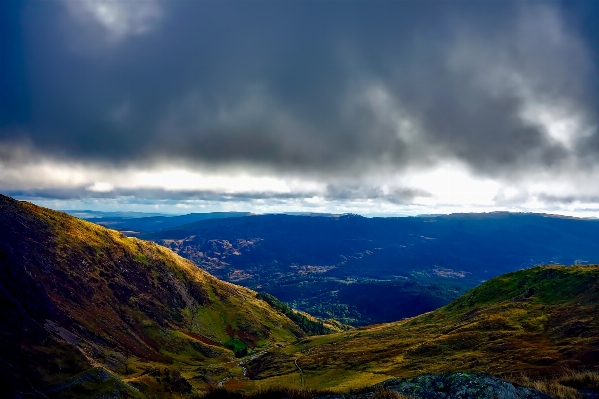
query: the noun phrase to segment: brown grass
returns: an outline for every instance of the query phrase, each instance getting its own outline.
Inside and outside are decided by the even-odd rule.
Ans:
[[[296,399],[309,399],[321,396],[334,395],[334,391],[326,390],[302,389],[296,389],[284,387],[275,387],[249,394],[242,391],[234,391],[221,387],[216,388],[212,387],[208,393],[200,398],[205,399],[281,399],[285,398]],[[401,397],[395,397],[377,398],[380,399],[405,399]]]
[[[388,388],[378,385],[375,387],[374,396],[370,399],[416,399],[415,395],[409,397]]]
[[[558,380],[542,379],[534,380],[526,376],[524,376],[518,379],[518,383],[525,386],[547,394],[557,399],[583,399],[582,395],[575,389],[561,384]]]
[[[411,319],[377,326],[370,326],[325,336],[309,337],[283,348],[271,350],[248,366],[252,376],[266,385],[270,377],[280,381],[280,376],[298,373],[293,360],[301,355],[301,366],[307,379],[312,381],[335,369],[335,374],[318,386],[324,388],[341,389],[348,386],[361,387],[355,381],[356,373],[405,378],[426,374],[463,371],[483,373],[503,378],[524,373],[537,379],[563,374],[563,368],[595,368],[596,338],[599,333],[599,290],[596,285],[599,278],[599,266],[579,267],[546,266],[511,273],[488,281],[459,299],[440,309]],[[533,289],[535,293],[527,302],[513,301],[516,296]],[[562,385],[574,387],[563,381]]]
[[[337,395],[339,394],[329,390],[301,389],[297,389],[281,387],[272,388],[249,394],[242,391],[235,391],[220,387],[216,388],[212,387],[208,393],[200,399],[281,399],[285,398],[296,399],[309,399],[329,395]],[[380,386],[374,387],[374,394],[371,399],[417,399],[413,396],[407,396],[387,388]],[[361,389],[363,390],[350,391],[350,394],[357,394],[361,393],[372,392],[372,389]]]
[[[590,370],[578,371],[567,369],[560,375],[542,379],[536,379],[523,375],[512,381],[519,384],[545,393],[557,399],[582,399],[583,397],[578,391],[578,389],[584,389],[599,390],[599,372]]]
[[[580,389],[584,389],[599,390],[599,372],[589,370],[579,371],[567,370],[564,375],[560,376],[560,382],[565,385],[576,388]]]

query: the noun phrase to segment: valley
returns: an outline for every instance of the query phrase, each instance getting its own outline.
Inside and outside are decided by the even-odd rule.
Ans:
[[[389,218],[367,218],[356,215],[256,215],[204,220],[155,231],[141,231],[137,236],[165,246],[221,279],[259,291],[268,292],[296,309],[327,319],[333,318],[354,326],[389,322],[431,311],[448,303],[484,281],[501,274],[543,264],[599,263],[599,220],[569,218],[552,215],[497,212],[485,214],[466,214]],[[122,220],[122,228],[131,229],[144,224],[142,217],[133,221]]]

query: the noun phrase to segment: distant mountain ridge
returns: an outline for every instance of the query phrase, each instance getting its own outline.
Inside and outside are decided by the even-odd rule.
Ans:
[[[448,303],[481,282],[501,274],[541,264],[599,263],[599,220],[526,213],[493,212],[481,214],[459,214],[421,217],[367,218],[356,215],[340,215],[332,217],[280,215],[257,215],[249,217],[205,220],[155,232],[144,233],[139,236],[166,246],[222,279],[269,293],[298,309],[323,318],[333,317],[355,325],[388,322],[433,310]]]
[[[193,213],[182,215],[164,215],[146,216],[140,213],[132,213],[136,216],[131,216],[126,213],[117,213],[117,215],[113,215],[102,213],[94,213],[87,215],[76,212],[73,215],[92,222],[115,230],[122,231],[129,236],[134,236],[141,232],[160,230],[196,222],[202,220],[248,216],[252,214],[245,212],[223,212],[201,213]]]
[[[104,217],[128,219],[148,217],[163,216],[169,217],[170,216],[178,216],[179,214],[172,215],[168,214],[160,213],[143,212],[129,211],[107,211],[85,210],[66,210],[60,209],[57,211],[63,212],[75,217],[86,220],[102,218]]]

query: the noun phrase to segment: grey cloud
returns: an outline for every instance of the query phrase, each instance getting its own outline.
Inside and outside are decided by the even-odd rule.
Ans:
[[[532,201],[537,201],[543,203],[546,209],[558,210],[560,206],[568,206],[576,203],[581,204],[599,204],[599,195],[593,194],[578,193],[564,194],[546,193],[548,192],[532,193],[524,190],[512,196],[507,196],[501,191],[493,200],[497,206],[510,207],[518,207],[522,204]],[[577,207],[576,209],[581,212],[591,210],[589,209]]]
[[[423,190],[411,188],[394,188],[389,190],[385,190],[379,187],[363,185],[349,185],[331,184],[327,186],[326,194],[326,198],[336,200],[356,200],[373,199],[382,200],[396,204],[406,204],[411,202],[417,197],[430,197],[431,194]]]
[[[561,104],[584,115],[588,129],[595,128],[597,104],[592,89],[584,84],[596,72],[580,35],[559,3],[495,2],[195,2],[161,2],[161,18],[153,27],[103,50],[74,51],[67,40],[82,27],[67,22],[68,14],[54,2],[35,2],[24,10],[23,53],[10,55],[27,69],[27,98],[16,97],[23,110],[0,125],[0,140],[27,137],[37,150],[77,161],[120,164],[141,163],[164,158],[215,166],[245,164],[279,171],[346,176],[370,173],[385,168],[401,171],[405,166],[427,166],[443,159],[461,159],[479,174],[507,176],[524,173],[530,168],[557,164],[574,151],[548,139],[541,127],[521,118],[522,109],[533,102]],[[380,105],[368,102],[366,92],[376,85],[386,92],[394,115],[382,115]],[[416,125],[411,135],[403,134],[397,124],[407,117]],[[391,195],[400,202],[414,194]],[[576,143],[575,152],[590,148]],[[333,196],[350,194],[332,189]]]
[[[318,196],[330,201],[361,200],[377,199],[391,203],[407,204],[416,197],[426,197],[431,195],[422,190],[407,188],[396,188],[386,192],[376,187],[367,188],[356,186],[329,185],[324,193],[313,191],[300,191],[285,193],[280,193],[268,191],[263,191],[232,193],[224,193],[220,191],[208,190],[172,190],[141,188],[137,189],[117,188],[100,192],[90,190],[88,185],[67,188],[57,188],[15,189],[2,192],[7,195],[23,199],[32,198],[68,200],[97,199],[124,198],[136,198],[140,200],[157,201],[188,201],[241,202],[259,200],[277,201],[300,200]]]
[[[151,189],[121,189],[119,188],[104,192],[91,191],[85,186],[67,188],[28,189],[24,190],[10,190],[3,192],[6,195],[24,199],[32,198],[45,199],[73,200],[96,199],[106,199],[119,198],[123,199],[134,198],[140,201],[203,201],[226,202],[234,201],[239,202],[258,200],[269,200],[275,202],[279,200],[286,200],[301,199],[305,198],[307,193],[281,193],[265,192],[233,193],[229,194],[217,191],[205,190],[173,190]]]
[[[539,200],[549,204],[556,205],[569,205],[576,202],[586,204],[599,203],[599,195],[590,195],[580,194],[566,195],[562,195],[546,194],[544,193],[537,196]]]
[[[400,86],[397,92],[404,96],[412,114],[418,115],[425,125],[424,131],[431,141],[439,145],[448,156],[455,156],[467,162],[478,173],[490,175],[502,175],[526,172],[529,167],[545,167],[563,160],[569,153],[562,144],[550,141],[542,127],[530,121],[523,120],[522,115],[527,107],[561,105],[568,109],[594,116],[595,99],[587,86],[588,82],[590,56],[580,38],[561,19],[560,10],[546,4],[533,4],[522,2],[522,7],[517,7],[495,19],[476,19],[470,24],[460,19],[454,35],[432,46],[444,46],[426,62],[430,55],[413,61],[406,70],[409,76],[416,77],[417,81],[398,79]]]

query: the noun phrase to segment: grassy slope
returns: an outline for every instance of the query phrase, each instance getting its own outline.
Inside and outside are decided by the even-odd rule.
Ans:
[[[562,367],[581,368],[597,368],[599,360],[599,266],[546,266],[510,273],[488,281],[445,307],[418,317],[394,323],[372,326],[332,335],[308,338],[256,360],[250,366],[250,375],[261,380],[264,386],[284,382],[298,386],[300,380],[297,366],[303,370],[305,385],[309,388],[346,388],[362,386],[392,377],[404,377],[449,371],[479,371],[499,376],[507,376],[522,372],[532,375],[545,375],[559,372]]]
[[[275,385],[300,386],[298,367],[302,369],[307,388],[333,387],[339,389],[369,385],[394,376],[412,376],[427,372],[473,370],[503,376],[521,372],[545,374],[554,372],[562,366],[581,368],[599,365],[599,284],[599,266],[551,267],[529,269],[495,278],[441,309],[415,318],[323,336],[311,337],[290,345],[302,333],[293,323],[256,298],[253,291],[219,281],[168,250],[44,208],[0,196],[0,303],[5,311],[0,314],[0,339],[3,349],[0,359],[1,389],[22,386],[24,390],[43,389],[45,385],[65,381],[68,376],[100,364],[144,391],[153,391],[161,397],[180,397],[172,388],[184,386],[172,372],[164,373],[163,368],[177,369],[198,388],[232,376],[223,385],[233,389],[259,390]],[[264,353],[245,364],[253,381],[242,376],[242,368],[231,352],[220,345],[236,336],[255,346],[254,354]],[[74,387],[71,397],[85,397]],[[142,370],[155,370],[142,376]],[[99,385],[114,386],[110,381]]]
[[[292,321],[255,297],[256,292],[218,280],[167,249],[152,243],[126,237],[118,232],[31,204],[0,196],[0,301],[4,308],[13,310],[2,313],[2,344],[5,349],[0,357],[0,374],[6,382],[16,375],[27,375],[31,381],[16,381],[13,386],[34,385],[36,389],[64,381],[66,377],[91,366],[102,366],[126,378],[135,378],[142,389],[153,383],[149,376],[138,377],[141,371],[156,366],[176,367],[191,381],[200,387],[206,383],[206,374],[217,380],[228,375],[241,374],[241,369],[233,360],[233,354],[222,345],[232,337],[242,338],[256,352],[273,345],[289,343],[304,335]],[[11,389],[11,383],[2,389]]]

